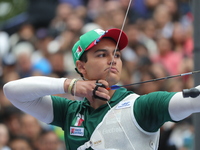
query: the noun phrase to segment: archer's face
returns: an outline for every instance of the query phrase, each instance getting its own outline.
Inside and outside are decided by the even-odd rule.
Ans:
[[[102,39],[101,39],[99,43],[88,51],[87,56],[88,61],[85,64],[84,62],[84,66],[85,72],[83,73],[85,78],[91,80],[103,79],[107,81],[111,85],[115,84],[119,82],[122,68],[121,53],[118,49],[116,52],[117,53],[115,53],[116,43],[112,40],[110,39],[104,38]],[[114,57],[114,52],[115,54],[115,56]]]

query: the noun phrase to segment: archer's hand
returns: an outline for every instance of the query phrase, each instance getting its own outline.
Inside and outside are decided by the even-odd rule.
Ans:
[[[94,97],[93,92],[96,86],[96,80],[89,80],[85,81],[81,80],[78,80],[74,85],[71,91],[71,95],[72,94],[79,97],[86,97],[88,100],[93,98]],[[108,100],[110,99],[109,92],[107,89],[109,86],[107,81],[103,80],[99,80],[98,83],[102,83],[103,84],[106,88],[104,88],[105,87],[98,87],[96,91],[95,92],[96,96],[98,96]],[[71,79],[67,79],[65,82],[65,91],[66,93],[69,86],[71,81],[72,81]]]

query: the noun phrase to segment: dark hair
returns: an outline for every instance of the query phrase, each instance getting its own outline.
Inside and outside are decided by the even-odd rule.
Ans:
[[[87,52],[89,51],[85,51],[82,55],[79,60],[85,62],[87,62],[88,58],[87,60]],[[83,74],[79,72],[77,68],[75,68],[76,72],[80,75],[83,80],[85,80]]]
[[[82,55],[79,60],[85,62],[87,62],[88,59],[87,56],[88,51],[84,51],[84,53]]]

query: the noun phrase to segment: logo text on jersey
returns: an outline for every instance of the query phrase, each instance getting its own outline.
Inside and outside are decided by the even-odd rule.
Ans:
[[[131,107],[131,102],[129,101],[123,101],[121,102],[117,105],[116,109],[119,109]]]
[[[77,136],[84,136],[84,128],[80,127],[70,127],[70,135]]]

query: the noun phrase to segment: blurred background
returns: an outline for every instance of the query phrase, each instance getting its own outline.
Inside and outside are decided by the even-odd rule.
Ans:
[[[58,77],[79,78],[79,75],[75,72],[71,52],[72,46],[78,39],[80,35],[92,29],[99,28],[106,30],[110,28],[121,28],[129,2],[129,0],[30,0],[0,0],[0,150],[65,150],[63,131],[57,127],[44,124],[29,115],[22,112],[13,106],[5,97],[2,90],[3,85],[9,81],[31,76],[41,75],[45,76]],[[193,19],[191,11],[192,2],[188,0],[132,0],[130,9],[123,30],[127,35],[129,39],[128,46],[122,51],[123,71],[120,84],[128,84],[141,81],[189,72],[193,70]],[[161,134],[159,150],[193,150],[194,130],[190,116],[184,120],[176,124],[168,122],[161,129]],[[155,91],[180,91],[186,88],[194,87],[193,76],[189,75],[188,76],[127,87],[127,89],[131,90],[139,94],[145,94]],[[58,95],[63,97],[74,98],[69,95]]]

